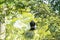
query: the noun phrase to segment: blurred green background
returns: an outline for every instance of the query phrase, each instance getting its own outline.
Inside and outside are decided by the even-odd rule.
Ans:
[[[59,40],[60,38],[60,0],[0,0],[0,22],[1,26],[3,24],[5,24],[5,28],[6,32],[5,31],[6,35],[5,33],[5,38],[3,39],[8,40]],[[30,27],[29,23],[30,23],[31,20],[34,20],[36,24],[36,30],[32,31],[29,31]],[[0,34],[1,35],[5,32],[1,33]],[[0,28],[2,29],[4,28],[1,28],[2,26]]]

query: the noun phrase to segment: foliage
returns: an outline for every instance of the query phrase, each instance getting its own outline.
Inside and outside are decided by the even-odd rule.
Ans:
[[[0,21],[1,23],[5,23],[6,25],[6,38],[4,39],[9,40],[59,40],[60,38],[60,16],[59,15],[55,15],[57,14],[51,9],[51,5],[50,4],[46,4],[41,0],[0,0]],[[30,23],[31,20],[34,20],[36,23],[36,27],[37,25],[36,30],[32,31],[29,31],[30,27],[29,23]]]
[[[55,1],[57,0],[52,0],[50,1],[49,1],[51,5],[51,8],[54,10],[52,11],[56,11],[54,12],[58,14],[56,15],[60,15],[60,0]]]

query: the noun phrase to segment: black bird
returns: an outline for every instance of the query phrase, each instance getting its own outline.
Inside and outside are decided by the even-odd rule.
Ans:
[[[33,21],[30,22],[30,28],[31,26],[30,30],[35,30],[36,26],[35,28],[35,22]]]

